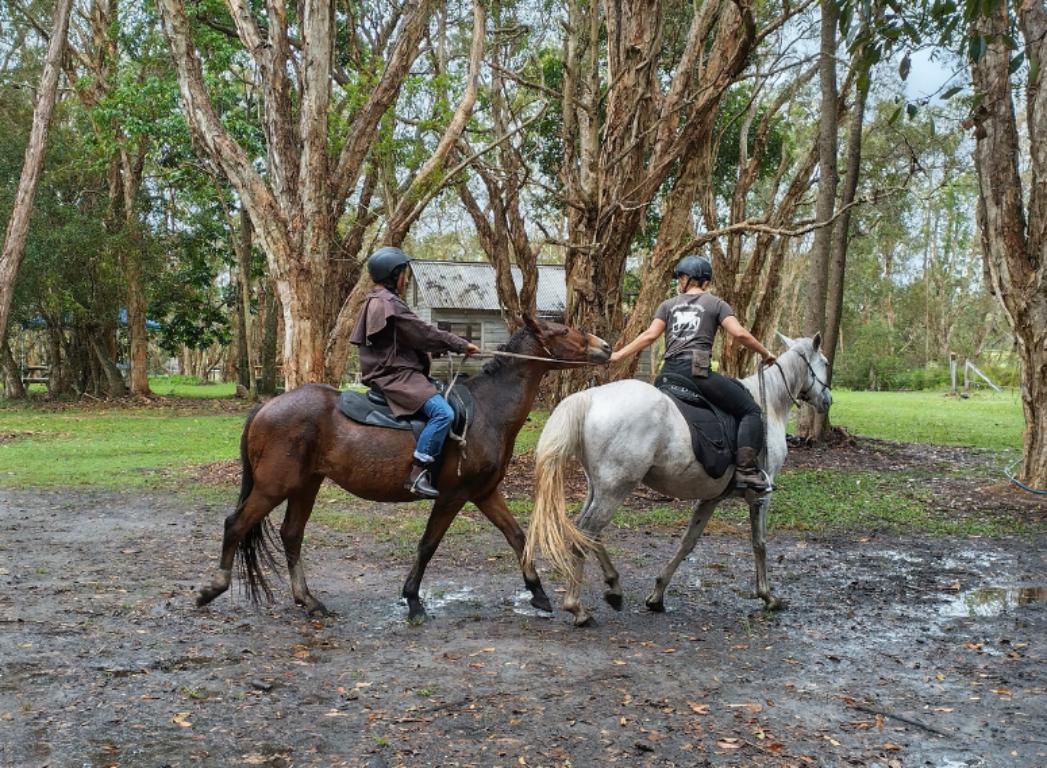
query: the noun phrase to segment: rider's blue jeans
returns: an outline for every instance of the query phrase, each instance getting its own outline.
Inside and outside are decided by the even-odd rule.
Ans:
[[[441,394],[435,394],[424,403],[420,411],[427,418],[427,424],[419,436],[414,454],[414,458],[423,463],[431,463],[439,456],[451,427],[453,419],[453,410]]]

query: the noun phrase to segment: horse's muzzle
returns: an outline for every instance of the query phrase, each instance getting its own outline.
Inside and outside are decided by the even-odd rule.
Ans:
[[[589,333],[588,359],[592,362],[597,363],[606,363],[609,359],[612,352],[610,344],[601,338]]]

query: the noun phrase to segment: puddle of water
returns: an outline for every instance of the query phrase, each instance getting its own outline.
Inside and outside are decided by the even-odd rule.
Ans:
[[[512,600],[513,610],[514,613],[524,616],[545,619],[550,619],[554,618],[555,613],[550,613],[539,610],[533,607],[530,603],[532,596],[530,592],[526,590],[522,590],[514,595]],[[554,598],[554,606],[557,604]]]
[[[965,570],[973,566],[986,570],[993,569],[998,571],[1005,557],[1000,554],[973,550],[963,550],[945,558],[940,562],[943,570]]]
[[[982,587],[957,594],[950,597],[940,610],[940,615],[949,618],[963,618],[994,617],[1024,606],[1047,603],[1047,586],[1016,586],[1012,587]]]

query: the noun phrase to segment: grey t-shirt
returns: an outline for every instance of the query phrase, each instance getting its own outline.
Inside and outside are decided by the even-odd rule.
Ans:
[[[664,321],[666,325],[664,333],[665,343],[665,358],[668,359],[701,350],[711,352],[716,332],[723,320],[734,314],[732,308],[721,299],[709,293],[682,294],[665,301],[656,310],[655,317]]]

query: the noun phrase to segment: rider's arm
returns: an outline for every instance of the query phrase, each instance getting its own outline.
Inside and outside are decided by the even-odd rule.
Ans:
[[[721,322],[721,326],[725,332],[738,341],[744,346],[760,355],[763,359],[765,364],[770,364],[774,362],[776,357],[768,350],[749,332],[744,328],[734,315],[730,315]]]
[[[655,318],[647,329],[640,334],[631,342],[612,354],[609,361],[613,363],[628,357],[648,347],[652,344],[661,336],[665,329],[666,325],[664,321],[659,318]]]
[[[405,346],[419,351],[436,353],[448,351],[459,353],[472,353],[478,349],[466,340],[428,324],[408,309],[401,308],[394,320],[398,342]]]

